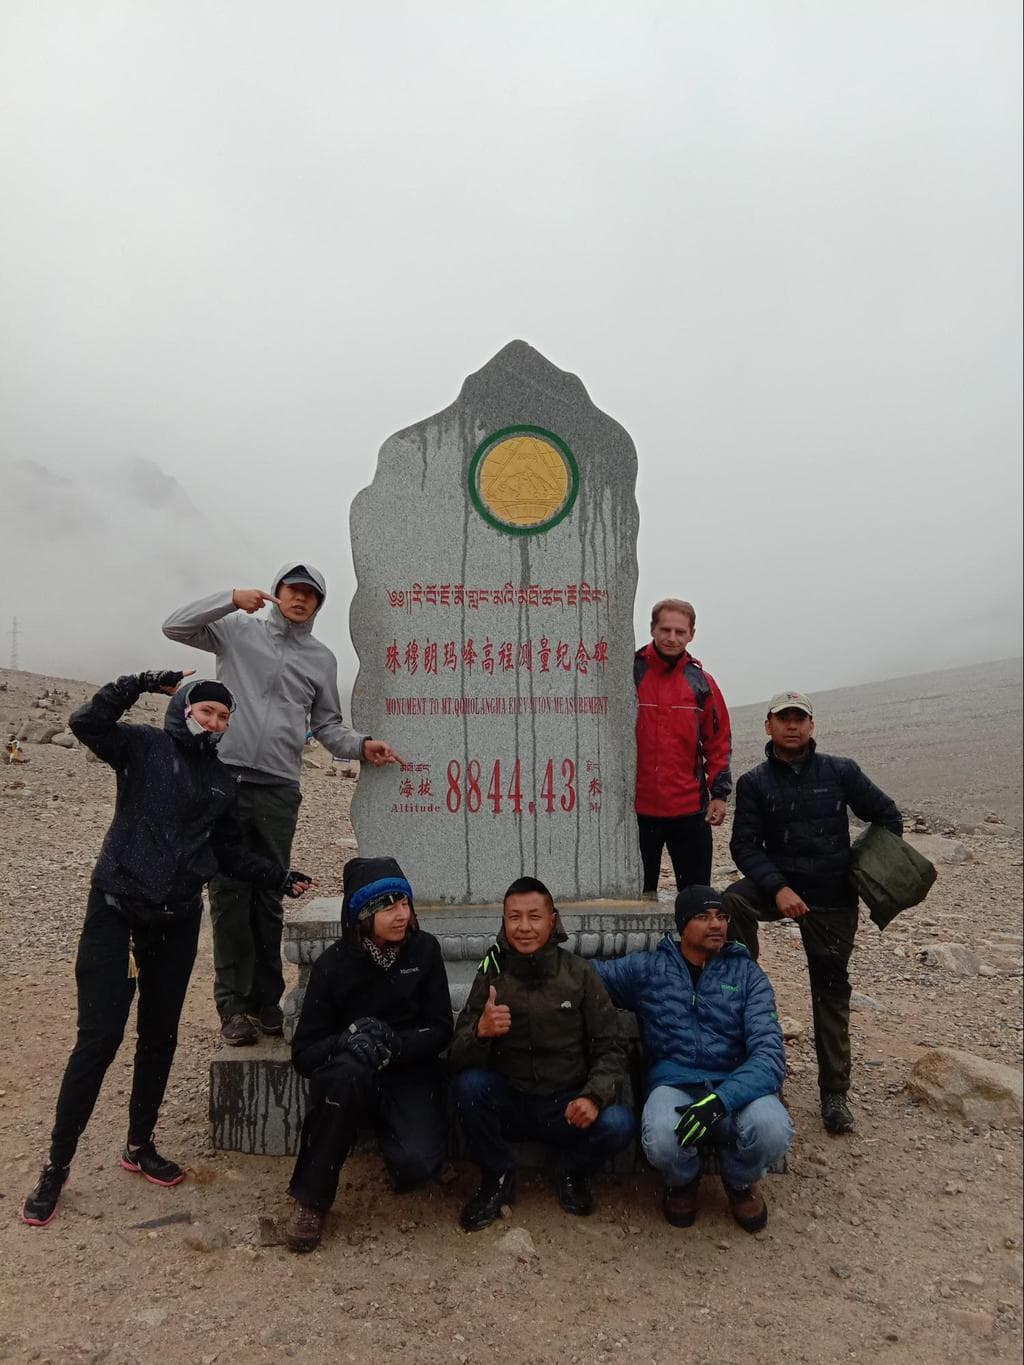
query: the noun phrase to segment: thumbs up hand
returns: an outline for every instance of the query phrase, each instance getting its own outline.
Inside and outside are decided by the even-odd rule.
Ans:
[[[482,1039],[499,1037],[508,1033],[511,1028],[511,1012],[508,1006],[496,1004],[496,988],[493,984],[489,990],[488,997],[477,1025],[477,1036]]]

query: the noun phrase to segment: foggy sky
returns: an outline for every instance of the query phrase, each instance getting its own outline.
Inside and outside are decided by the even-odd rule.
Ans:
[[[174,661],[158,624],[174,605],[225,586],[265,586],[274,567],[292,556],[321,565],[331,588],[319,633],[340,655],[346,692],[356,671],[346,624],[353,582],[347,511],[390,433],[440,410],[504,343],[519,336],[583,380],[595,402],[629,430],[640,456],[639,642],[654,598],[682,594],[699,610],[695,650],[737,704],[786,687],[811,690],[1021,654],[1020,12],[1017,3],[697,3],[315,3],[67,3],[8,0],[0,13],[0,665],[9,661],[11,617],[19,617],[21,667],[92,679]]]

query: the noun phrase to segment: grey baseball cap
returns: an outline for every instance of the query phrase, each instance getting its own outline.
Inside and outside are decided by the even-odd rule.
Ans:
[[[301,584],[312,587],[319,597],[322,593],[321,585],[314,579],[304,565],[299,565],[279,580],[278,587],[282,584],[296,585]]]
[[[787,709],[795,709],[803,711],[808,716],[813,718],[813,708],[811,700],[808,696],[794,691],[784,691],[774,695],[769,703],[768,714],[773,715]]]

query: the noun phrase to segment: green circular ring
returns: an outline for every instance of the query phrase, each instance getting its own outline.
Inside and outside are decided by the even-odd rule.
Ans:
[[[483,519],[494,528],[506,534],[521,536],[537,534],[549,530],[565,518],[573,508],[579,490],[579,471],[574,455],[564,440],[545,428],[533,425],[517,425],[500,429],[484,440],[477,449],[472,459],[468,473],[468,485],[471,498],[476,509]],[[530,526],[512,526],[497,519],[484,504],[479,494],[476,481],[478,469],[483,458],[494,445],[508,437],[516,435],[530,435],[542,437],[549,442],[564,456],[569,472],[569,488],[564,503],[557,513],[546,521]]]

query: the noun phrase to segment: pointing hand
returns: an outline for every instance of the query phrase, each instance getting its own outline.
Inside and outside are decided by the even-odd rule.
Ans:
[[[232,600],[235,607],[249,614],[257,613],[268,602],[278,604],[278,599],[272,595],[258,589],[237,589],[233,589]]]

